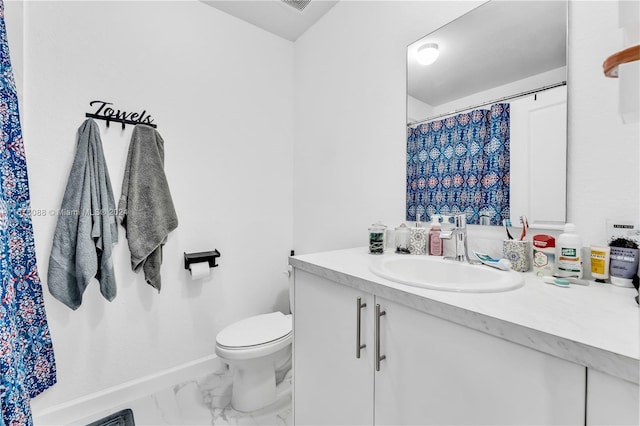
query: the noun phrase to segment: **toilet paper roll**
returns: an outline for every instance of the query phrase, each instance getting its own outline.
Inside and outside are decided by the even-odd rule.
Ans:
[[[196,280],[208,277],[210,274],[210,269],[208,261],[193,263],[189,266],[190,275],[192,280]]]

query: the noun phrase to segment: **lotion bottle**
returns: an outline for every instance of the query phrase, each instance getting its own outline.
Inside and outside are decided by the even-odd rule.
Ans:
[[[429,238],[429,255],[442,256],[443,252],[443,247],[442,240],[440,237],[441,227],[440,222],[441,216],[434,214],[432,217],[432,221],[430,225]]]
[[[569,277],[582,278],[583,271],[582,266],[581,252],[582,242],[581,237],[575,233],[576,228],[573,223],[565,223],[564,233],[560,234],[556,241],[556,259],[557,275],[561,277]]]

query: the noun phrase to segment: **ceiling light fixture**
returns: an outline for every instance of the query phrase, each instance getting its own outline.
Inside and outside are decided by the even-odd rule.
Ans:
[[[435,62],[439,55],[439,49],[438,44],[434,43],[425,43],[417,49],[416,55],[416,59],[420,64],[425,65],[429,65]]]

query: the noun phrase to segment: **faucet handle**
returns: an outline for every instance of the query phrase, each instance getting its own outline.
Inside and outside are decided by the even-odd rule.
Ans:
[[[461,214],[457,214],[453,216],[454,218],[454,223],[455,227],[459,229],[463,229],[466,228],[466,215],[467,214],[463,213]]]
[[[465,212],[460,214],[449,215],[443,216],[443,224],[444,226],[448,225],[452,228],[449,229],[466,229],[466,216]]]

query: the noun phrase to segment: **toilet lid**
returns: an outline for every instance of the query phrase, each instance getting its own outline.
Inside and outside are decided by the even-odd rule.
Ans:
[[[291,316],[286,316],[280,312],[259,315],[241,320],[228,326],[218,333],[216,340],[218,344],[227,347],[243,347],[260,345],[280,339],[291,333],[292,329]]]

